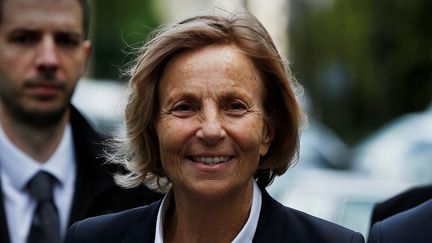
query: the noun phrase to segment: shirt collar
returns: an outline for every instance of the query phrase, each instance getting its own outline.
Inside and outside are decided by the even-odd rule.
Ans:
[[[73,147],[71,127],[68,123],[65,129],[60,143],[51,157],[42,165],[23,152],[11,142],[4,132],[0,125],[0,166],[2,171],[2,175],[7,176],[12,186],[19,190],[23,190],[28,182],[38,171],[43,170],[53,175],[58,181],[61,187],[71,173],[69,173],[74,165],[74,163],[70,163],[69,159],[73,159]]]
[[[252,204],[248,220],[234,240],[233,239],[232,243],[239,243],[252,242],[253,238],[255,234],[259,218],[261,207],[262,201],[262,197],[261,192],[258,186],[253,179],[253,193]],[[163,243],[163,220],[170,203],[172,195],[172,190],[166,194],[162,201],[161,205],[158,211],[156,225],[155,239],[154,243]]]
[[[169,203],[171,200],[172,194],[172,190],[170,190],[164,197],[158,211],[157,218],[156,226],[155,239],[154,243],[163,243],[163,224],[164,224],[163,220],[165,217],[165,215],[169,205]]]
[[[261,192],[254,179],[253,188],[253,195],[252,204],[248,220],[234,240],[231,242],[234,243],[252,242],[255,234],[258,223],[261,207],[262,201],[262,197]]]

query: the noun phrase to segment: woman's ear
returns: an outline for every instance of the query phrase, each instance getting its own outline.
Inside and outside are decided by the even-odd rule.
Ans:
[[[264,123],[263,129],[262,140],[260,148],[260,154],[261,156],[265,156],[267,153],[272,142],[274,138],[275,132],[274,128],[267,122]]]

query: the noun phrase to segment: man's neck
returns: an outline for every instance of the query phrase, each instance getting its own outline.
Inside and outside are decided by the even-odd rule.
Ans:
[[[37,161],[44,164],[51,156],[53,154],[60,143],[67,123],[69,118],[69,112],[66,111],[61,121],[55,125],[47,127],[36,127],[17,120],[7,115],[0,108],[0,123],[8,139],[23,152]]]

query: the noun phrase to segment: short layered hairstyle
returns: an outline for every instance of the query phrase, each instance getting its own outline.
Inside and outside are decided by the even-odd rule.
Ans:
[[[254,176],[260,186],[265,187],[271,184],[275,176],[281,175],[297,160],[298,154],[300,128],[303,114],[296,98],[297,90],[301,89],[291,73],[288,63],[280,55],[268,32],[254,16],[247,12],[232,13],[220,10],[209,14],[202,14],[183,19],[171,25],[161,27],[155,31],[145,45],[141,47],[134,63],[130,70],[129,95],[125,112],[126,124],[126,137],[118,141],[116,153],[112,154],[111,161],[123,164],[126,169],[126,174],[116,175],[117,182],[124,187],[133,187],[143,183],[150,187],[159,191],[167,191],[171,184],[164,171],[160,159],[158,138],[155,129],[155,121],[159,113],[158,97],[160,80],[167,63],[175,56],[183,51],[197,49],[212,45],[227,44],[233,44],[253,61],[262,78],[264,85],[263,101],[265,116],[265,121],[274,131],[274,136],[267,154],[260,158],[258,169]]]

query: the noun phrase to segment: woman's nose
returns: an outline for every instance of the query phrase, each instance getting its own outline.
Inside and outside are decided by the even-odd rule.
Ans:
[[[216,111],[212,111],[210,112],[206,112],[206,114],[201,123],[200,127],[197,131],[196,136],[201,140],[210,145],[213,144],[220,142],[226,136],[226,132],[218,115]]]

